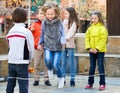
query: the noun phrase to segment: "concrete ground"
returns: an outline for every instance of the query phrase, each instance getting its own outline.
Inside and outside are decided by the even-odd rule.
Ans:
[[[44,79],[42,75],[41,77],[39,86],[34,86],[32,85],[34,80],[33,78],[28,79],[30,80],[29,85],[29,93],[120,93],[120,78],[114,77],[106,77],[106,90],[102,91],[100,91],[98,90],[99,86],[99,77],[95,77],[95,82],[93,88],[94,89],[87,89],[89,90],[84,89],[84,88],[87,83],[88,76],[80,75],[76,75],[76,81],[75,79],[76,85],[75,87],[70,87],[69,84],[70,78],[68,75],[66,78],[66,86],[64,88],[58,89],[57,86],[57,78],[55,75],[54,78],[55,79],[51,80],[50,81],[52,85],[53,86],[45,86],[44,83]],[[7,82],[0,82],[0,93],[6,93],[5,91]],[[15,92],[13,93],[19,93],[18,83],[15,89]]]

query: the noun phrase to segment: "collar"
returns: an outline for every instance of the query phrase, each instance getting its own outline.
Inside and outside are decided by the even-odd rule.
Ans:
[[[50,21],[49,19],[46,19],[46,24],[53,24],[61,20],[57,18],[54,19]]]
[[[14,26],[20,26],[24,27],[27,26],[23,23],[14,23]]]
[[[93,26],[97,25],[101,25],[103,24],[99,22],[95,24],[92,23],[91,25]]]

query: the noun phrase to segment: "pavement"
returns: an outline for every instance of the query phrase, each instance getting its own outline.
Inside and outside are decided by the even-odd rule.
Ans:
[[[76,86],[74,87],[70,87],[69,84],[70,80],[70,76],[68,74],[66,77],[66,86],[63,87],[65,88],[58,89],[57,86],[57,82],[58,80],[55,74],[54,79],[50,80],[50,81],[52,85],[53,86],[45,86],[44,83],[44,79],[42,75],[41,74],[40,82],[39,86],[34,86],[32,85],[34,81],[34,79],[33,78],[29,78],[29,93],[120,93],[120,78],[118,77],[106,77],[106,89],[104,91],[100,91],[98,90],[99,86],[99,76],[95,76],[95,82],[93,88],[94,89],[84,89],[85,85],[87,84],[88,76],[80,75],[76,75],[76,80],[75,78]],[[8,82],[0,82],[0,93],[6,93],[5,91],[7,83]],[[18,83],[15,88],[15,89],[14,93],[19,93]]]

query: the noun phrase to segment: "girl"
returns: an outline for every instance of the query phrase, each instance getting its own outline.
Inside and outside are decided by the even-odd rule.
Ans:
[[[64,77],[62,76],[62,72],[60,67],[60,63],[62,50],[64,46],[66,41],[64,35],[63,26],[59,18],[59,10],[57,6],[53,4],[51,4],[47,5],[43,10],[44,10],[45,17],[46,15],[46,19],[47,20],[43,21],[42,28],[42,35],[40,39],[40,43],[39,44],[38,49],[42,49],[42,45],[44,47],[44,51],[45,63],[48,69],[48,74],[50,79],[54,78],[53,77],[53,68],[56,71],[58,79],[59,79],[58,86],[58,88],[62,88],[64,85]]]
[[[93,12],[91,15],[91,24],[89,28],[87,30],[85,40],[85,49],[89,51],[90,59],[90,66],[89,75],[88,84],[85,88],[85,89],[89,89],[92,88],[94,81],[94,77],[96,65],[96,59],[98,63],[98,68],[100,76],[100,80],[99,84],[100,84],[99,90],[104,90],[105,88],[106,83],[105,82],[105,77],[104,62],[103,64],[104,59],[104,55],[107,50],[106,48],[106,44],[108,35],[108,32],[104,25],[104,24],[101,13],[99,12]]]
[[[75,46],[74,37],[78,27],[78,19],[75,9],[73,7],[69,7],[65,9],[65,17],[66,17],[63,23],[64,28],[65,32],[65,37],[67,42],[66,43],[65,49],[64,50],[62,54],[62,66],[63,76],[65,77],[66,72],[67,56],[68,54],[68,62],[70,62],[70,76],[71,74],[70,86],[75,86],[75,75],[74,60],[74,50]]]

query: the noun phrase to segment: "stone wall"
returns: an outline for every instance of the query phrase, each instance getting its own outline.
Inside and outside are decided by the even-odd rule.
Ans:
[[[0,36],[0,77],[7,77],[8,75],[8,61],[6,57],[2,57],[3,55],[8,53],[8,45],[6,40],[4,36]]]
[[[0,36],[0,55],[3,54],[7,54],[8,52],[8,44],[5,37],[4,36]]]
[[[7,62],[9,61],[5,60],[4,61],[0,61],[0,77],[4,77],[8,76],[8,63]]]

